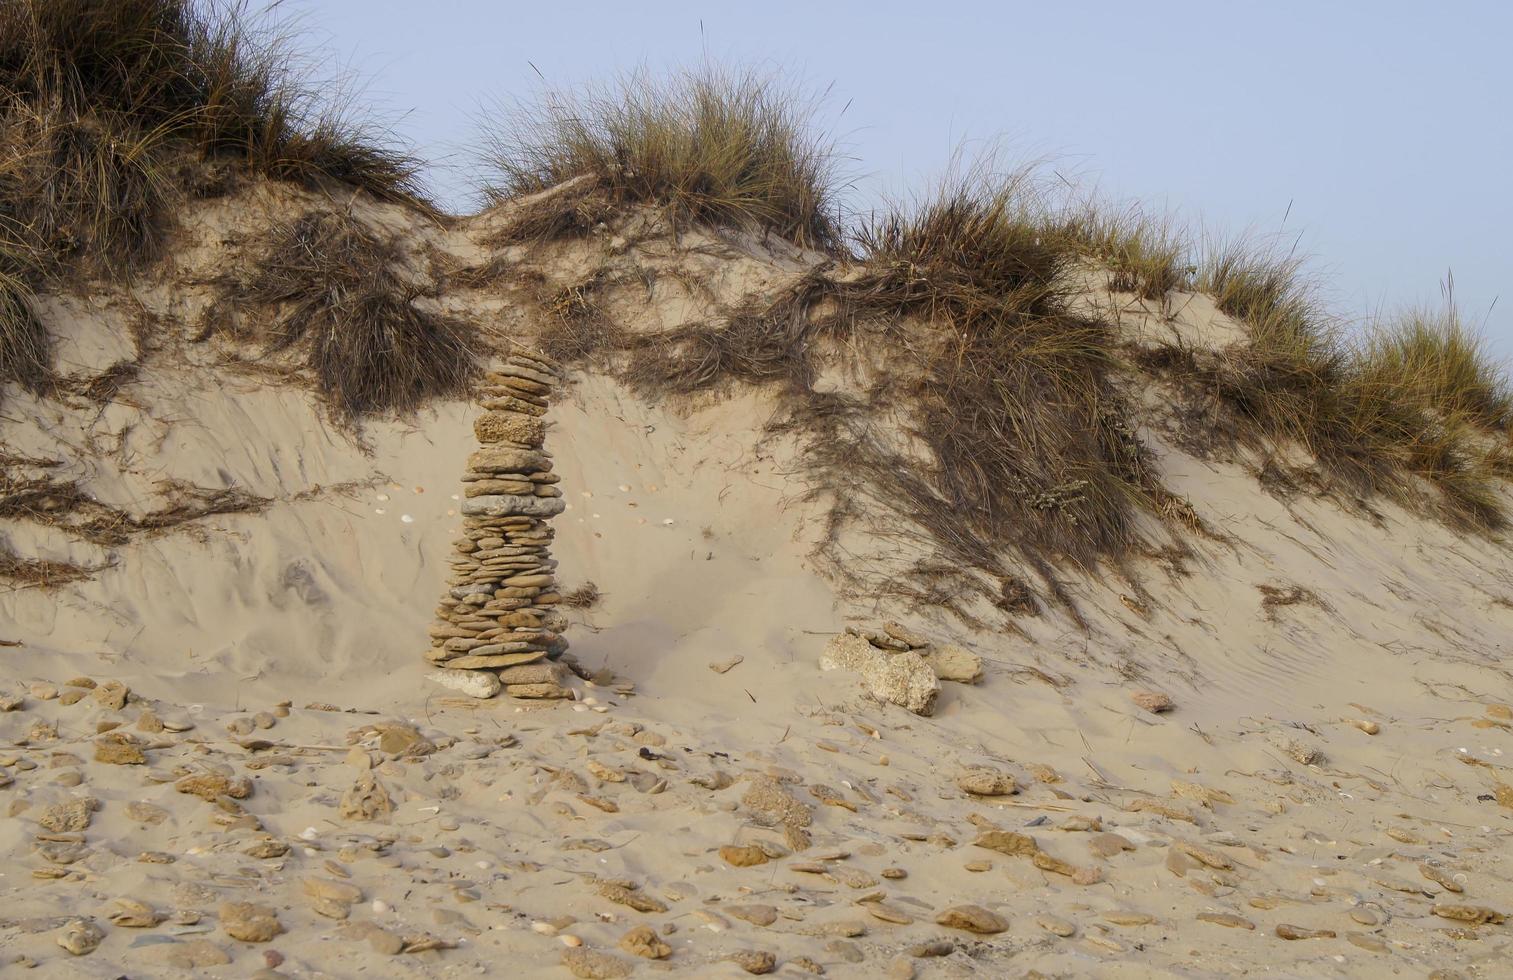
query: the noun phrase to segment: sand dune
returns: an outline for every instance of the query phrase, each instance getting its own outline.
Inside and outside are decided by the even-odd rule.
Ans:
[[[427,683],[421,656],[454,534],[473,409],[460,399],[346,431],[305,387],[248,360],[236,340],[191,341],[216,268],[242,261],[271,217],[323,202],[255,189],[189,216],[174,265],[147,282],[47,300],[61,372],[84,379],[140,358],[140,372],[107,401],[6,392],[1,430],[12,476],[77,484],[92,504],[5,518],[0,532],[15,552],[92,568],[77,581],[0,592],[7,711],[0,715],[0,780],[9,818],[0,826],[1,954],[43,976],[361,976],[745,975],[910,976],[1505,976],[1513,880],[1509,859],[1513,560],[1501,539],[1456,532],[1393,504],[1268,494],[1241,453],[1193,456],[1151,390],[1144,431],[1168,488],[1188,501],[1212,534],[1130,566],[1058,572],[1084,624],[1052,602],[1034,617],[969,604],[971,617],[855,585],[908,575],[924,539],[827,528],[834,494],[814,494],[802,436],[768,430],[778,406],[762,387],[659,401],[599,369],[578,370],[551,410],[547,440],[570,508],[554,521],[561,585],[597,587],[598,602],[570,610],[572,654],[585,675],[570,702],[472,701]],[[818,260],[778,245],[701,233],[553,243],[529,261],[553,286],[579,281],[603,256],[705,276],[703,289],[620,293],[615,318],[645,333],[774,292]],[[930,717],[870,698],[851,672],[819,669],[823,650],[848,627],[875,629],[891,621],[982,658],[979,683],[944,682]],[[362,219],[397,228],[460,267],[525,262],[529,249],[483,245],[497,212],[444,229],[371,204]],[[538,327],[519,285],[447,286],[436,301],[500,339]],[[231,487],[245,496],[228,512],[166,523],[102,545],[78,528],[92,516],[142,518]],[[1119,321],[1131,337],[1166,329],[1217,347],[1238,331],[1211,303],[1187,303],[1168,323],[1133,301]],[[154,324],[145,348],[121,340],[137,315]],[[1166,694],[1174,708],[1154,714],[1134,700],[1141,691]]]

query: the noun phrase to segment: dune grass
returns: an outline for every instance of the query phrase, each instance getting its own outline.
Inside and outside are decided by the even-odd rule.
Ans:
[[[1029,170],[998,175],[982,164],[946,181],[932,196],[873,218],[856,236],[868,272],[849,288],[852,303],[863,309],[917,317],[942,328],[924,366],[919,434],[933,455],[935,489],[945,504],[979,534],[1029,553],[1090,564],[1102,558],[1122,557],[1136,541],[1133,511],[1154,485],[1110,379],[1118,359],[1109,325],[1067,309],[1072,286],[1067,276],[1077,256],[1065,237],[1051,232],[1060,226]]]
[[[1075,615],[1075,605],[1057,583],[1051,563],[1065,560],[1088,567],[1125,558],[1141,541],[1136,512],[1157,500],[1158,489],[1112,379],[1119,358],[1109,326],[1068,310],[1078,255],[1063,237],[1046,234],[1052,218],[1030,172],[999,174],[984,165],[950,178],[926,197],[876,213],[855,235],[857,264],[838,277],[822,267],[801,278],[769,304],[725,310],[715,323],[685,325],[647,338],[630,338],[629,380],[649,396],[705,390],[729,382],[776,385],[788,406],[779,427],[807,436],[807,461],[816,487],[830,487],[832,532],[855,515],[854,501],[865,497],[924,531],[937,550],[928,575],[955,609],[978,595],[1014,616],[1039,608],[1005,558],[1012,555],[1038,571],[1058,602]],[[822,360],[838,346],[876,354],[885,366],[853,391],[820,390]]]
[[[1298,445],[1361,496],[1383,495],[1411,505],[1418,499],[1403,474],[1414,474],[1441,491],[1440,514],[1456,525],[1496,529],[1507,523],[1496,485],[1498,455],[1484,446],[1489,432],[1506,432],[1513,403],[1505,377],[1476,338],[1464,328],[1452,304],[1440,312],[1412,311],[1360,336],[1326,313],[1299,258],[1260,247],[1231,243],[1210,249],[1198,275],[1198,288],[1211,294],[1220,308],[1246,325],[1249,342],[1225,351],[1215,364],[1198,370],[1206,389],[1232,409],[1246,441]]]
[[[34,313],[31,293],[19,269],[5,257],[3,245],[0,245],[0,386],[11,381],[33,391],[44,391],[50,379],[50,342],[47,332]]]
[[[1151,216],[1138,206],[1113,207],[1090,200],[1069,208],[1049,231],[1063,239],[1069,248],[1105,264],[1111,273],[1110,286],[1117,291],[1134,293],[1147,301],[1162,302],[1173,290],[1191,290],[1196,270],[1191,257],[1191,249],[1184,233],[1172,220]]]
[[[675,220],[770,231],[803,246],[825,249],[838,245],[842,235],[837,209],[835,159],[831,145],[811,131],[812,107],[793,92],[753,72],[730,72],[708,66],[658,79],[639,73],[579,94],[550,93],[535,105],[500,111],[498,119],[486,120],[487,162],[494,174],[484,193],[495,200],[542,191],[582,175],[592,175],[615,201],[665,206]]]
[[[240,316],[215,326],[261,342],[267,355],[301,347],[318,391],[339,417],[349,422],[374,411],[411,411],[432,397],[463,394],[477,369],[471,329],[464,322],[416,302],[426,292],[404,268],[396,243],[382,238],[347,212],[314,211],[275,229],[267,252],[247,281],[239,284],[227,300]]]
[[[1513,423],[1513,392],[1504,367],[1491,357],[1482,338],[1468,328],[1451,300],[1441,308],[1421,307],[1407,310],[1368,331],[1360,353],[1359,368],[1363,381],[1446,419],[1461,420],[1492,430],[1507,430]]]
[[[355,119],[344,104],[322,97],[300,77],[279,28],[250,22],[242,8],[187,0],[0,0],[0,218],[30,230],[59,261],[86,256],[114,268],[152,254],[185,161],[234,161],[257,175],[304,182],[341,181],[386,199],[422,203],[415,162],[380,131]]]

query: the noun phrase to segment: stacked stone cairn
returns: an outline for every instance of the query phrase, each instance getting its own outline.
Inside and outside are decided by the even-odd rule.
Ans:
[[[501,692],[524,698],[571,698],[567,682],[570,672],[559,660],[567,648],[554,573],[556,563],[548,552],[553,533],[548,520],[566,509],[543,442],[549,397],[562,377],[560,367],[548,358],[516,347],[499,368],[486,374],[479,401],[484,411],[473,424],[480,446],[467,460],[462,508],[464,526],[452,556],[450,585],[439,606],[427,659],[438,668],[432,678],[450,689],[485,699]]]

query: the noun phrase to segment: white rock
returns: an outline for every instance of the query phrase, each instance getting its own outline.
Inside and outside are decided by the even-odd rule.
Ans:
[[[500,680],[494,673],[486,671],[466,670],[438,668],[429,672],[428,677],[433,681],[447,688],[475,698],[486,699],[496,696],[502,688]]]
[[[935,672],[925,660],[914,652],[890,652],[877,649],[864,638],[842,633],[831,640],[819,660],[822,670],[847,669],[859,674],[867,690],[878,699],[900,705],[915,713],[923,715],[931,714],[940,688]]]

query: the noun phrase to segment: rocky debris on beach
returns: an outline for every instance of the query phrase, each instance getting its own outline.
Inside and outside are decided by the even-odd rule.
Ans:
[[[435,668],[431,679],[450,689],[482,700],[503,693],[522,698],[568,698],[567,672],[553,662],[567,650],[550,546],[553,536],[548,520],[566,509],[549,453],[544,448],[544,419],[551,394],[561,379],[561,369],[552,359],[515,347],[499,368],[488,373],[480,390],[483,412],[473,424],[480,447],[469,457],[464,475],[463,528],[454,545],[449,586],[438,607],[427,659]]]
[[[984,667],[979,656],[956,644],[937,644],[919,632],[892,621],[878,629],[849,626],[844,633],[832,638],[819,660],[822,670],[847,669],[859,675],[865,688],[874,698],[902,706],[918,714],[932,714],[942,680],[973,685],[981,679]]]

